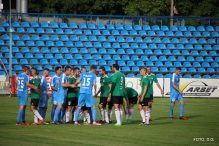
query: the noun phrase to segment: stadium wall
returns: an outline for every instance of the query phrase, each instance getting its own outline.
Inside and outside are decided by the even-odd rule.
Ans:
[[[186,78],[181,78],[180,81],[180,86],[179,88],[183,91],[184,97],[197,97],[202,98],[200,97],[209,98],[219,98],[219,89],[218,87],[219,79],[210,79],[200,78],[196,79]],[[158,78],[158,81],[161,87],[164,91],[164,96],[162,96],[160,91],[156,84],[154,82],[153,86],[154,92],[154,97],[170,97],[170,78]],[[140,82],[140,78],[135,78],[125,77],[126,87],[131,87],[137,91],[139,94],[141,91]],[[17,84],[16,84],[18,76],[13,76],[12,78],[11,93],[12,95],[16,95],[17,93]],[[50,84],[52,77],[53,76],[46,77],[47,81],[48,94],[51,95],[51,88]],[[99,89],[100,85],[100,77],[97,77],[97,90]],[[1,93],[2,88],[3,90],[2,84],[0,84],[0,95]],[[6,76],[0,76],[0,78],[6,78]],[[30,89],[28,93],[30,94]],[[32,77],[28,78],[31,79]]]

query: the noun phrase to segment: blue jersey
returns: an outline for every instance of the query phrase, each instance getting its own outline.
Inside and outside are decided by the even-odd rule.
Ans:
[[[92,94],[92,91],[93,83],[96,82],[96,75],[93,73],[89,72],[85,72],[81,74],[79,80],[81,81],[80,92],[81,93]]]
[[[60,96],[64,96],[65,97],[67,93],[67,87],[63,87],[62,88],[61,83],[65,83],[67,80],[67,78],[65,74],[62,74],[59,79],[58,92],[57,94]]]
[[[51,79],[51,81],[50,85],[55,87],[55,88],[59,89],[59,81],[60,77],[57,77],[56,75],[52,77],[54,78]],[[57,93],[59,92],[52,90],[52,97],[57,97]]]
[[[19,74],[18,77],[17,82],[18,92],[18,96],[24,97],[28,96],[28,88],[26,83],[29,82],[29,77],[25,74]]]
[[[43,75],[40,80],[41,80],[40,86],[41,84],[42,87],[42,95],[47,95],[47,81],[45,77],[44,79]]]
[[[176,87],[179,88],[180,78],[180,76],[175,74],[176,73],[173,73],[170,79],[170,94],[180,93],[179,92],[179,91],[175,89],[172,85],[172,82],[174,82]]]

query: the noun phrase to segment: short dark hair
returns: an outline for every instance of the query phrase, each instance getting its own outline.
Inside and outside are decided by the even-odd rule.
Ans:
[[[81,70],[77,67],[76,66],[73,70],[75,72],[77,70]]]
[[[86,69],[86,67],[82,66],[81,69],[82,71],[82,69]]]
[[[95,69],[96,71],[97,67],[96,65],[91,65],[90,67],[90,71],[91,70]]]
[[[35,71],[35,73],[37,73],[37,69],[36,68],[32,68],[30,69]]]
[[[66,66],[65,69],[66,72],[68,69],[73,69],[69,66]]]
[[[152,68],[149,66],[145,67],[148,68]]]
[[[145,68],[141,68],[142,71],[142,69],[146,71],[148,70]]]
[[[105,67],[102,66],[98,69],[103,69],[101,70],[105,71]]]
[[[176,70],[181,70],[181,67],[176,67]]]
[[[47,70],[45,71],[51,71],[47,68],[44,68],[43,71]]]
[[[28,66],[24,66],[22,67],[23,71],[24,72],[25,72],[30,69]]]
[[[115,70],[119,70],[119,65],[116,63],[115,65],[114,63],[112,67],[115,68],[117,69]]]
[[[55,69],[55,72],[59,70],[60,69],[62,68],[59,66],[58,65]]]

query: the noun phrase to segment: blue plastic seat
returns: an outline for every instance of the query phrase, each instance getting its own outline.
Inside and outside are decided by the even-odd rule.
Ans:
[[[211,76],[209,75],[203,75],[203,78],[211,78]]]
[[[219,57],[215,57],[215,61],[214,59],[215,62],[219,62]]]
[[[110,56],[111,55],[104,55],[103,58],[103,60],[107,60],[108,61],[112,60]],[[109,63],[108,62],[108,64],[109,64]]]
[[[129,49],[130,48],[128,43],[123,43],[122,46],[123,49]]]
[[[99,49],[99,54],[103,55],[108,53],[106,51],[105,49],[104,49]]]
[[[85,30],[84,33],[84,35],[92,35],[91,31],[89,30]]]
[[[202,35],[204,37],[211,37],[210,33],[208,32],[203,32]]]
[[[39,54],[35,54],[35,58],[39,60],[41,59],[44,59],[43,55],[39,53]],[[45,57],[46,59],[51,59],[51,58],[46,58],[49,57],[47,54],[46,55]],[[52,55],[52,54],[49,54]],[[53,59],[53,56],[52,56]],[[51,57],[51,56],[50,56]]]
[[[29,61],[28,63],[27,59],[21,59],[20,62],[21,65],[29,65]]]
[[[213,39],[208,39],[208,42],[207,43],[212,45],[216,44],[215,40]]]
[[[44,22],[42,22],[41,25],[42,28],[49,28],[49,27],[48,23]]]
[[[122,30],[121,33],[122,36],[129,36],[128,32],[126,30]]]
[[[22,22],[21,25],[23,27],[30,27],[29,23],[27,22]]]
[[[127,53],[126,51],[127,55],[135,55],[134,51],[131,49],[127,49]]]
[[[123,37],[117,37],[117,42],[120,43],[125,43],[125,41]]]
[[[179,56],[177,59],[177,61],[181,62],[185,62],[186,60],[183,56]]]
[[[189,26],[188,29],[188,31],[193,32],[197,31],[195,30],[197,29],[193,26]]]
[[[13,22],[12,25],[12,27],[20,27],[20,26],[19,22]],[[5,26],[5,24],[8,25],[6,23],[3,25],[1,26],[5,27],[9,27],[9,26]]]
[[[209,54],[209,56],[218,56],[217,52],[215,51],[210,51]]]
[[[184,35],[186,37],[192,37],[194,36],[190,33],[192,32],[185,32]]]
[[[78,29],[78,28],[77,24],[73,23],[71,23],[69,27],[69,28],[74,29]]]
[[[15,71],[22,71],[23,70],[21,66],[19,65],[15,65],[14,68]]]
[[[122,49],[118,49],[117,52],[119,55],[125,55],[126,54],[124,50]]]
[[[150,61],[154,62],[158,61],[157,57],[155,56],[150,56]]]
[[[107,66],[107,64],[105,60],[100,60],[99,63],[100,66]]]
[[[134,43],[134,41],[132,37],[127,37],[126,40],[127,43]]]
[[[143,61],[137,61],[137,62],[136,66],[141,67],[145,67],[145,65]]]
[[[165,33],[162,31],[158,31],[157,35],[160,37],[166,37]]]
[[[42,35],[41,38],[42,41],[50,41],[49,36],[47,35]],[[33,36],[32,37],[33,39]]]
[[[168,39],[170,38],[163,38],[162,42],[165,44],[171,44],[170,40]]]
[[[159,59],[160,61],[164,62],[168,61],[166,57],[167,56],[160,56]]]
[[[175,57],[173,56],[169,56],[168,59],[168,61],[173,62],[177,61]]]
[[[60,52],[64,54],[69,54],[69,52],[67,48],[61,48]]]
[[[75,47],[79,48],[84,47],[82,43],[83,42],[76,42],[75,45]],[[94,46],[95,46],[95,45],[94,44]]]
[[[208,56],[210,55],[210,52],[209,55],[208,54],[206,51],[201,51],[200,54],[200,56]],[[197,52],[197,51],[196,50],[196,52]]]
[[[63,42],[69,41],[69,40],[68,36],[64,35],[62,36],[61,37],[61,41],[65,41]]]
[[[74,57],[70,54],[65,54],[65,59],[70,60],[74,59],[72,58]]]
[[[159,56],[163,55],[164,54],[160,51],[162,50],[155,50],[154,53],[154,55]]]
[[[79,65],[77,61],[78,60],[72,60],[74,59],[70,60],[70,65],[74,66],[78,66]]]
[[[93,59],[94,58],[96,60],[102,60],[102,57],[99,55],[94,55]]]
[[[201,33],[199,32],[194,32],[193,35],[195,37],[202,37]]]
[[[182,38],[181,40],[181,44],[189,44],[188,40],[186,38]]]
[[[107,30],[103,30],[102,33],[104,36],[110,36],[111,35],[109,31]]]
[[[186,30],[188,29],[184,26],[180,26],[179,29],[179,31],[184,32],[188,31]]]
[[[55,59],[60,59],[58,60],[63,59],[64,59],[62,55],[63,54],[55,54]]]
[[[165,62],[165,66],[168,67],[173,67],[172,62]]]
[[[97,29],[101,30],[105,30],[106,29],[104,25],[102,24],[98,24],[97,27]]]
[[[165,67],[161,67],[160,70],[160,72],[166,73],[169,72],[167,68]]]
[[[170,30],[174,32],[178,31],[178,28],[176,26],[172,26],[171,25]]]
[[[132,73],[128,73],[127,76],[128,77],[134,77],[136,76]]]
[[[30,53],[29,48],[26,47],[22,47],[21,50],[22,53]]]
[[[89,65],[98,65],[96,61],[97,60],[90,60],[89,63]],[[104,61],[103,59],[102,61]],[[101,62],[100,60],[99,62]]]
[[[143,51],[144,50],[138,49],[136,51],[136,55],[145,55]]]
[[[172,41],[173,44],[179,44],[180,43],[178,39],[177,38],[173,38]]]
[[[213,78],[219,78],[219,75],[213,75],[212,79]]]
[[[142,43],[140,44],[144,43],[141,37],[136,37],[135,40],[136,43]]]
[[[12,59],[12,65],[18,65],[19,64],[17,60],[18,59]]]
[[[45,32],[43,28],[37,28],[37,31],[35,31],[39,34],[45,34]]]
[[[151,31],[151,29],[149,25],[144,25],[143,28],[143,30],[147,31]]]
[[[31,25],[31,27],[35,28],[39,28],[40,27],[38,23],[36,22],[32,22]]]
[[[167,26],[163,25],[162,27],[161,25],[161,31],[169,31],[169,28]]]
[[[87,42],[88,40],[86,36],[80,36],[80,41],[83,42]]]
[[[214,32],[215,30],[212,26],[208,26],[207,28],[206,26],[206,30],[209,32]]]
[[[212,32],[211,35],[213,37],[219,37],[219,36],[218,32]]]
[[[200,68],[201,66],[199,62],[193,62],[193,67]]]
[[[80,60],[79,63],[80,65],[84,66],[88,65],[87,61],[85,60]]]
[[[24,58],[22,54],[23,53],[16,53],[15,56],[15,58],[19,59],[23,59]]]
[[[133,67],[130,69],[134,72],[140,72],[140,69],[137,67]]]
[[[141,78],[141,74],[139,72],[136,77]]]
[[[9,51],[8,47],[2,47],[1,50],[2,53],[9,53]]]
[[[99,30],[94,30],[93,33],[93,35],[99,36],[102,35]]]
[[[47,59],[41,59],[40,62],[41,65],[49,65],[49,64]]]
[[[201,45],[206,44],[207,44],[206,40],[204,39],[199,39],[199,44],[203,44]]]
[[[152,38],[145,38],[144,41],[146,43],[153,43],[151,39]]]
[[[120,34],[118,30],[113,30],[112,33],[113,36],[120,36]]]
[[[104,66],[107,73],[108,72],[112,72],[111,68],[108,66]],[[113,75],[109,73],[108,75],[110,76]]]
[[[56,34],[64,34],[63,30],[61,29],[56,29]]]
[[[0,40],[0,46],[5,46],[4,41],[2,40]],[[6,41],[6,46],[10,46],[10,42],[11,41]],[[15,45],[14,41],[11,42],[13,47],[14,45],[15,47]]]
[[[203,62],[202,65],[202,67],[206,68],[210,68],[210,64],[207,62]]]
[[[154,31],[149,31],[148,34],[148,36],[155,37],[157,36]]]
[[[203,50],[202,46],[200,45],[195,45],[195,50]]]
[[[147,63],[146,61],[146,66],[148,66],[153,67],[154,65],[154,63],[150,61],[148,61]]]
[[[154,55],[152,51],[153,50],[145,50],[145,54],[148,55]]]
[[[116,27],[117,30],[124,30],[123,26],[121,24],[117,24]]]
[[[159,72],[159,69],[156,67],[151,67],[151,72],[155,72],[155,73]],[[158,73],[156,76],[159,75]],[[161,73],[161,75],[162,75],[162,74]]]
[[[119,43],[113,43],[112,48],[119,49],[121,48]]]
[[[155,43],[161,44],[162,43],[160,38],[154,38],[153,41]]]
[[[190,56],[190,55],[189,51],[185,50],[182,51],[182,56]],[[199,53],[196,51],[191,51],[191,55],[194,56],[200,56],[196,53]]]
[[[185,73],[184,78],[192,78],[190,74],[186,74]]]
[[[74,58],[77,60],[82,60],[83,58],[81,54],[75,54]]]
[[[115,37],[111,36],[109,37],[108,38],[108,42],[112,43],[116,42]]]
[[[110,24],[108,24],[107,27],[108,30],[115,30],[115,29],[114,25]]]
[[[146,56],[141,56],[140,59],[141,61],[145,62],[149,61],[148,57]]]
[[[201,78],[201,75],[196,74],[192,77],[195,78]]]
[[[185,50],[184,45],[180,44],[177,44],[177,49],[180,50]]]
[[[118,61],[118,65],[122,67],[126,66],[126,63],[123,61]]]
[[[120,56],[118,55],[113,55],[113,60],[117,61],[121,60]]]
[[[5,35],[6,34],[2,35],[1,39],[2,37],[2,40],[10,40],[9,36],[7,34]],[[12,39],[13,41],[13,37],[12,35]]]
[[[57,23],[52,23],[51,22],[50,27],[54,29],[59,28],[59,27]]]
[[[173,54],[169,51],[171,50],[165,50],[164,49],[163,54],[169,56],[167,55],[171,55]]]
[[[32,35],[32,40],[35,41],[40,41],[40,39],[38,35]],[[26,35],[25,37],[27,38]],[[28,37],[29,37],[29,36],[28,35]],[[43,41],[44,41],[44,40],[43,39]]]
[[[202,32],[206,31],[204,27],[202,26],[198,26],[197,29],[197,31]]]
[[[36,44],[36,46],[43,47],[45,46],[44,42],[42,41],[37,41]]]
[[[144,50],[148,49],[147,45],[145,44],[140,44],[140,49]],[[136,45],[138,46],[137,43]]]
[[[183,33],[180,31],[179,31],[175,33],[175,36],[178,37],[184,37]]]
[[[216,68],[218,68],[219,66],[219,64],[215,62],[213,62],[212,64],[211,62],[211,67]]]
[[[68,29],[69,28],[67,24],[65,23],[61,23],[60,26],[60,28],[64,29]]]
[[[144,31],[139,31],[139,35],[143,37],[147,36],[146,32]],[[136,33],[137,33],[137,32],[136,31]],[[131,33],[130,34],[131,36]]]
[[[46,34],[54,34],[56,33],[52,30],[54,29],[46,29]]]
[[[163,44],[159,44],[158,47],[158,49],[162,50],[166,50],[167,49],[165,45]],[[168,45],[169,47],[173,47],[171,46],[169,46],[170,44]],[[175,46],[173,44],[174,48]]]
[[[205,45],[204,48],[204,50],[210,51],[213,50],[211,46],[212,45]]]
[[[155,66],[160,67],[164,67],[163,63],[161,62],[157,62],[156,61]]]
[[[175,37],[174,33],[172,31],[168,31],[167,33],[166,31],[166,36],[169,37]]]
[[[203,68],[198,68],[198,72],[201,73],[206,73],[206,70]]]
[[[207,68],[207,72],[210,73],[215,73],[215,72],[214,68]]]
[[[79,29],[87,29],[87,28],[86,24],[82,23],[80,24],[79,25]]]
[[[17,33],[26,33],[24,29],[25,28],[17,28]],[[4,27],[2,30],[0,26],[0,32],[5,32]]]
[[[4,34],[6,32],[5,29],[3,27],[0,27],[0,32],[3,32]],[[19,29],[19,31],[21,30],[18,28],[17,30]],[[21,33],[25,33],[25,31]],[[24,30],[23,28],[22,30]],[[19,33],[20,33],[20,32]]]
[[[190,73],[197,73],[196,69],[194,68],[189,68],[188,71]]]
[[[172,54],[175,56],[181,56],[181,52],[180,54],[179,50],[173,50]]]
[[[41,49],[41,53],[44,53],[42,54],[46,53],[50,53],[49,49],[45,47],[44,47],[42,48]],[[52,48],[51,49],[52,51]]]
[[[60,54],[59,50],[57,50],[59,49],[54,47],[52,48],[51,49],[51,53],[56,54]],[[42,51],[42,50],[41,49],[41,51]]]
[[[108,49],[112,48],[110,44],[111,43],[104,43],[103,46],[103,48]]]
[[[185,49],[188,50],[194,50],[193,46],[191,45],[186,45]]]
[[[95,42],[94,45],[95,48],[102,48],[102,46],[100,42]]]
[[[65,46],[68,47],[74,47],[74,46],[72,42],[69,41],[65,43]],[[89,43],[90,43],[90,42],[89,41]],[[85,42],[85,44],[86,44],[86,43]]]
[[[123,55],[122,58],[122,60],[127,61],[131,60],[129,59],[131,58],[127,55]]]
[[[46,44],[46,46],[51,47],[55,47],[54,43],[52,42],[54,41],[47,41]]]
[[[83,35],[82,31],[80,30],[75,30],[75,35]]]
[[[134,28],[134,30],[139,31],[143,30],[142,29],[140,25],[135,25]]]
[[[73,35],[74,34],[72,30],[70,29],[66,29],[65,32],[65,34],[69,35]]]
[[[52,35],[51,38],[52,41],[59,41],[59,37],[56,35]]]
[[[153,31],[160,31],[160,29],[158,25],[153,25],[152,28]]]
[[[78,42],[79,41],[77,36],[72,36],[71,35],[70,40],[74,42]]]
[[[34,29],[32,28],[28,28],[27,31],[27,33],[36,33]]]
[[[133,30],[132,26],[131,25],[127,25],[124,27],[126,28],[124,29],[129,31]]]

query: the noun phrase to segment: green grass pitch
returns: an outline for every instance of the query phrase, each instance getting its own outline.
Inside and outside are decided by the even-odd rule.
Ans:
[[[115,127],[114,125],[116,121],[114,110],[113,113],[113,124],[97,126],[89,125],[82,125],[76,126],[72,124],[54,125],[55,124],[43,125],[15,126],[19,106],[17,97],[0,96],[0,118],[1,116],[0,125],[0,145],[6,146],[7,145],[16,146],[14,145],[32,146],[51,145],[49,146],[72,145],[76,146],[83,145],[96,145],[115,146],[156,145],[168,146],[173,145],[210,145],[208,146],[219,145],[219,111],[218,107],[219,99],[201,99],[185,98],[185,105],[184,116],[190,119],[187,121],[179,120],[179,104],[178,102],[174,108],[174,117],[178,119],[174,121],[169,119],[169,98],[155,98],[154,101],[151,115],[152,121],[150,122],[150,126],[140,126],[141,118],[136,104],[134,110],[133,123],[123,125],[120,127]],[[33,123],[33,114],[30,110],[30,105],[28,105],[26,111],[26,122]],[[45,121],[50,122],[51,104],[51,100],[49,100],[48,108]],[[99,110],[97,110],[97,120],[100,120]],[[98,106],[99,97],[95,100]],[[207,138],[214,138],[210,141],[207,141]],[[195,138],[205,138],[203,139],[194,139]],[[30,97],[27,102],[30,103]],[[125,114],[122,119],[125,120]]]

